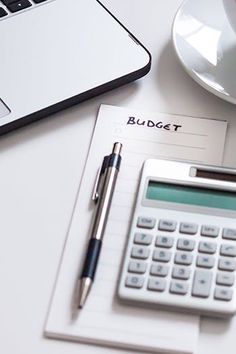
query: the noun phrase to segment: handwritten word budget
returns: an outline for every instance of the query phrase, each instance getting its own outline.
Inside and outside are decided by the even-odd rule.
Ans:
[[[169,131],[178,131],[181,127],[182,129],[182,125],[180,125],[172,123],[168,123],[161,121],[155,121],[148,119],[149,120],[138,119],[134,117],[129,117],[128,122],[127,120],[127,125],[131,125],[144,126],[151,128],[163,129]]]

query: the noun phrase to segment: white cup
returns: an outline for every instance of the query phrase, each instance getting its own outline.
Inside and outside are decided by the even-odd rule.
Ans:
[[[236,0],[223,0],[224,7],[226,12],[227,16],[232,28],[233,28],[236,34]]]

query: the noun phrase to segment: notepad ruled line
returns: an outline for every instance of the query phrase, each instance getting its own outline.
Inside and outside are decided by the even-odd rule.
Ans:
[[[147,156],[149,158],[161,158],[165,159],[168,158],[168,155],[163,155],[151,153],[140,152],[134,151],[127,151],[126,149],[126,152],[128,152],[134,155],[145,156]],[[172,159],[180,161],[186,161],[186,159],[185,158],[181,158],[175,155],[172,155]],[[201,163],[204,161],[202,160],[201,160],[189,158],[189,160],[190,160],[197,163]]]
[[[203,146],[186,145],[182,144],[171,143],[167,142],[163,142],[155,140],[150,140],[149,138],[148,142],[146,139],[130,137],[125,137],[126,140],[132,141],[136,141],[140,142],[153,143],[157,145],[173,146],[182,148],[193,149],[203,150],[207,149]],[[122,136],[118,136],[117,134],[116,138],[121,139],[124,137]]]

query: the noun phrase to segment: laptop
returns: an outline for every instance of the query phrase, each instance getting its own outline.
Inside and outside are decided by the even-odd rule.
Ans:
[[[144,75],[149,71],[151,63],[151,57],[149,53],[141,43],[106,9],[100,1],[93,0],[0,0],[0,46],[1,50],[0,63],[1,70],[0,83],[0,135],[55,112],[137,79]]]

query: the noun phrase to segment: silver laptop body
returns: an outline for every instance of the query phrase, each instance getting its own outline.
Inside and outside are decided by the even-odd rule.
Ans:
[[[54,112],[139,78],[149,72],[151,61],[150,54],[134,36],[118,22],[99,1],[95,0],[2,0],[0,4],[0,66],[1,70],[0,81],[0,134],[21,126]]]

